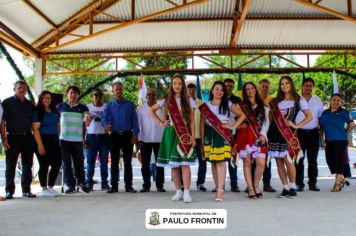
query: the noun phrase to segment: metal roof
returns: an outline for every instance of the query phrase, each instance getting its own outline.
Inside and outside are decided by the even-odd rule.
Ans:
[[[244,10],[240,0],[119,0],[59,0],[55,1],[35,0],[0,0],[0,21],[26,42],[32,46],[41,53],[65,53],[106,51],[173,50],[250,48],[255,49],[265,48],[276,49],[286,49],[301,48],[310,49],[345,48],[356,49],[356,24],[352,22],[356,15],[356,10],[350,12],[347,0],[322,0],[318,5],[332,10],[348,17],[351,21],[343,20],[335,15],[309,7],[292,0],[244,0],[251,3],[246,17],[240,29],[236,28],[238,17],[242,16]],[[200,3],[180,10],[171,11],[148,18],[141,22],[130,23],[130,20],[139,20],[143,17],[183,5],[183,4]],[[231,46],[234,29],[238,31],[238,36],[236,45]],[[6,37],[5,30],[0,28],[0,38],[7,42],[12,40]],[[127,23],[127,27],[110,30],[107,29]],[[356,0],[350,0],[351,5],[356,6]],[[133,1],[135,6],[134,11],[130,8]],[[47,23],[41,13],[48,17]],[[91,19],[93,23],[91,31]]]

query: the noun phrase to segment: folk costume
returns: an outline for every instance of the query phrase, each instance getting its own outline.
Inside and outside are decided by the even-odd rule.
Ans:
[[[309,108],[307,103],[305,99],[301,98],[299,102],[291,101],[282,101],[277,104],[277,100],[273,99],[270,103],[270,107],[273,118],[268,132],[269,146],[269,150],[268,154],[270,158],[283,158],[287,157],[291,163],[298,162],[303,155],[300,146],[296,130],[286,124],[287,120],[292,120],[294,123],[299,110],[306,110]]]
[[[231,114],[231,110],[232,102],[228,101],[228,107],[230,112],[226,112],[226,114],[219,114],[219,105],[213,105],[210,101],[199,106],[199,109],[206,119],[205,129],[204,146],[204,154],[205,160],[212,162],[229,161],[231,158],[232,152],[232,148],[234,144],[232,136],[231,131],[222,127],[223,124],[227,124],[230,118]]]
[[[262,145],[258,142],[258,138],[261,133],[267,140],[267,132],[270,125],[269,114],[269,108],[264,106],[265,117],[263,121],[263,114],[257,110],[257,105],[253,107],[248,107],[248,105],[240,100],[239,105],[246,116],[246,120],[244,122],[247,127],[239,129],[239,131],[236,140],[236,149],[240,158],[246,158],[248,154],[252,154],[252,158],[266,158],[267,150],[267,145]]]
[[[196,155],[193,147],[191,143],[190,127],[185,122],[181,113],[181,98],[175,98],[169,105],[168,110],[168,114],[170,122],[170,125],[164,129],[163,135],[159,150],[157,162],[157,166],[164,167],[169,167],[173,168],[178,167],[182,165],[193,165],[196,159]],[[189,98],[190,105],[192,109],[196,108],[195,101],[191,98]],[[165,104],[165,100],[161,100],[157,102],[162,110]]]

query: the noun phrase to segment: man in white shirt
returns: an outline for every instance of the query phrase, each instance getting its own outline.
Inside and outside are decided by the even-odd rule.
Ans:
[[[101,123],[102,114],[105,108],[106,104],[103,103],[103,92],[99,89],[95,89],[92,94],[92,103],[87,105],[90,114],[91,120],[90,124],[87,128],[86,140],[87,150],[87,167],[86,178],[87,180],[86,185],[89,190],[93,190],[93,186],[94,182],[93,179],[95,168],[95,164],[98,151],[99,153],[100,162],[101,184],[101,189],[106,191],[110,189],[110,187],[108,184],[108,165],[109,143],[109,134],[104,132],[104,128]]]
[[[318,153],[320,145],[319,132],[319,118],[324,110],[322,102],[317,96],[313,96],[312,94],[314,86],[314,80],[310,78],[303,79],[302,88],[302,95],[308,103],[311,112],[313,116],[313,120],[298,130],[298,137],[304,156],[299,162],[296,166],[297,172],[296,181],[297,187],[297,191],[303,191],[304,187],[304,157],[307,156],[308,160],[308,168],[309,190],[314,191],[321,191],[317,185],[318,169],[317,165],[317,161]],[[304,119],[304,114],[300,111],[295,119],[297,124]]]
[[[146,97],[148,101],[139,106],[137,110],[139,129],[140,131],[138,136],[139,140],[140,149],[142,160],[142,164],[141,171],[144,183],[140,192],[150,192],[151,183],[150,179],[151,175],[150,166],[152,149],[155,156],[156,162],[158,156],[159,148],[163,133],[163,128],[153,120],[149,113],[150,108],[156,103],[157,97],[156,91],[153,89],[149,89]],[[164,183],[164,167],[157,167],[156,182],[156,187],[158,192],[166,192],[163,185]],[[161,116],[161,112],[162,111],[158,110],[156,115]]]

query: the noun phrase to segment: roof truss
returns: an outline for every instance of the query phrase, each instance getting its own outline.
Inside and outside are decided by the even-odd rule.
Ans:
[[[101,12],[104,10],[93,10],[88,13],[83,17],[76,21],[76,29],[79,22],[89,22],[90,28],[89,26],[89,31],[87,35],[81,35],[77,38],[64,43],[59,43],[59,39],[57,36],[55,46],[51,46],[51,43],[43,47],[41,47],[41,53],[46,53],[80,42],[101,35],[127,27],[146,21],[153,18],[173,12],[198,5],[206,2],[210,0],[195,0],[190,2],[184,2],[180,5],[176,4],[171,8],[164,10],[139,18],[134,18],[134,15],[131,16],[131,20],[129,21],[120,20],[120,19],[116,17],[111,17],[119,21],[116,25],[107,29],[102,30],[94,33],[93,30],[93,14],[104,14],[108,15],[109,14]],[[111,2],[113,4],[119,2],[117,1],[108,0],[107,2]],[[84,18],[89,17],[89,20]],[[134,12],[133,10],[130,12]]]
[[[347,15],[344,14],[336,11],[332,9],[319,5],[319,4],[321,1],[322,0],[317,0],[313,2],[312,0],[294,0],[294,1],[318,11],[323,11],[321,12],[327,13],[335,17],[354,23],[356,23],[356,18],[352,17],[352,1],[350,0],[346,0],[345,3],[347,5],[348,13]]]
[[[356,58],[356,51],[352,52],[328,52],[324,53],[312,52],[267,52],[249,52],[236,54],[236,51],[225,51],[225,53],[194,53],[190,52],[170,53],[152,53],[148,54],[118,55],[91,55],[63,56],[59,57],[49,55],[44,58],[43,76],[56,75],[83,74],[101,74],[114,73],[137,74],[144,73],[148,74],[179,73],[191,74],[200,73],[233,73],[237,72],[252,73],[280,73],[314,71],[330,71],[334,69],[356,70],[356,66],[347,64],[350,58]],[[330,59],[311,65],[310,61],[312,57],[316,57],[322,55],[329,55]],[[290,59],[294,56],[300,56],[305,57],[306,64],[297,63]],[[180,63],[175,63],[180,60],[191,61],[191,66],[188,68],[179,68]],[[327,66],[325,63],[342,58],[343,64],[336,66]],[[144,58],[152,62],[151,68],[143,64],[137,63],[137,58]],[[95,60],[96,64],[88,68],[81,67],[86,60]],[[176,60],[160,60],[163,61],[170,61],[170,64],[166,64],[158,66],[156,62],[162,58],[173,58]],[[197,66],[197,60],[202,60],[209,68],[203,68]],[[283,62],[283,66],[274,65],[274,58],[278,58]],[[101,66],[106,63],[110,63],[109,70],[103,70]],[[51,64],[56,65],[56,71],[48,71]],[[69,69],[64,62],[75,62],[70,64],[75,65]],[[227,58],[225,65],[220,62],[222,57]],[[127,66],[121,65],[124,60]]]

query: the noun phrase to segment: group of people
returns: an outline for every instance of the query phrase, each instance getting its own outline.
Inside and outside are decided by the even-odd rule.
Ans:
[[[31,192],[33,154],[35,153],[39,163],[39,178],[43,196],[56,196],[60,194],[53,188],[62,164],[66,194],[76,193],[75,186],[80,186],[83,192],[88,193],[93,190],[95,164],[98,153],[100,160],[101,188],[111,194],[119,191],[118,162],[123,156],[125,192],[136,193],[133,187],[132,160],[134,144],[141,156],[143,184],[140,192],[148,192],[151,188],[151,157],[153,151],[157,168],[155,185],[158,192],[166,192],[164,185],[164,167],[170,167],[176,192],[172,198],[173,201],[193,202],[190,192],[191,178],[190,166],[198,160],[199,165],[196,185],[199,191],[208,191],[204,186],[207,166],[206,161],[211,162],[213,178],[215,185],[215,202],[222,202],[224,198],[227,165],[229,170],[231,191],[238,192],[236,160],[240,157],[243,161],[243,171],[247,186],[246,192],[252,200],[263,196],[259,185],[263,176],[263,191],[277,192],[270,184],[271,176],[271,158],[275,158],[283,189],[278,197],[296,198],[297,192],[304,190],[304,156],[308,159],[309,190],[320,191],[317,185],[318,168],[317,163],[320,135],[326,148],[326,159],[332,174],[335,174],[335,183],[331,191],[338,192],[345,186],[343,155],[347,147],[347,132],[351,132],[355,125],[346,110],[341,107],[341,95],[335,94],[331,97],[330,108],[324,111],[321,100],[312,94],[314,81],[309,78],[303,80],[301,96],[296,92],[292,78],[286,75],[282,76],[279,82],[277,97],[271,98],[268,94],[270,82],[266,79],[259,81],[258,88],[252,81],[244,84],[241,99],[233,94],[234,80],[228,78],[223,81],[216,81],[210,91],[209,101],[204,102],[196,98],[196,88],[194,84],[186,84],[182,75],[174,75],[168,92],[164,99],[158,100],[156,91],[152,88],[147,91],[147,101],[136,109],[134,103],[123,97],[124,87],[120,81],[112,85],[113,100],[105,104],[103,100],[103,91],[99,89],[92,91],[92,104],[84,105],[78,102],[80,91],[77,86],[69,86],[66,92],[67,101],[55,106],[50,91],[43,91],[40,95],[36,106],[26,99],[27,84],[21,80],[14,84],[14,96],[4,100],[1,109],[1,135],[6,157],[6,196],[0,199],[12,199],[15,191],[14,179],[17,160],[20,154],[23,168],[21,183],[23,197],[33,198],[37,196]],[[111,160],[111,187],[108,183],[108,160],[110,154]],[[84,169],[84,149],[86,149],[86,173]]]

